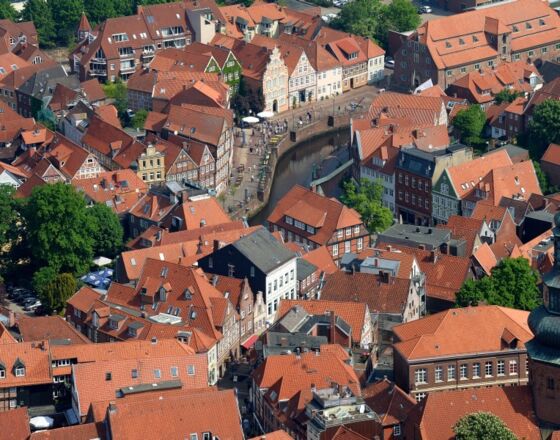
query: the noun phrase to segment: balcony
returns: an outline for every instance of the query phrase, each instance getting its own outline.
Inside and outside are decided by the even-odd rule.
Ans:
[[[136,68],[135,64],[121,64],[120,67],[120,71],[123,72],[131,72],[135,71]]]

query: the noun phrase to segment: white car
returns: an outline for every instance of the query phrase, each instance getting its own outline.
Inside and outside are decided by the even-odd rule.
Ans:
[[[386,57],[385,60],[385,67],[389,69],[394,69],[395,63],[394,59],[390,57]]]

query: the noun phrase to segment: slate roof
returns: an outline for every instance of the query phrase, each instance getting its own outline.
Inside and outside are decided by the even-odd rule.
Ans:
[[[263,228],[241,238],[231,245],[242,254],[264,273],[268,273],[297,256],[276,240],[270,232]]]

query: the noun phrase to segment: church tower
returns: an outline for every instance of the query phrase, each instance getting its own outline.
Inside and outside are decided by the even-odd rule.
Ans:
[[[553,430],[560,429],[560,212],[554,216],[554,268],[543,277],[543,304],[530,313],[528,323],[535,337],[526,344],[529,360],[530,385],[532,389],[536,414],[543,427]]]

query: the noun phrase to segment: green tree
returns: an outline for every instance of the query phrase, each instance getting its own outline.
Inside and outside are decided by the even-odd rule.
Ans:
[[[501,440],[516,440],[516,436],[512,433],[500,418],[491,413],[485,412],[476,412],[464,416],[457,422],[453,428],[457,440],[480,440],[484,439]]]
[[[390,30],[394,30],[400,32],[407,32],[416,29],[421,23],[421,18],[417,11],[417,7],[409,0],[394,0],[386,7],[384,20],[388,25]]]
[[[382,4],[380,0],[355,0],[346,4],[342,9],[336,18],[331,21],[329,25],[334,28],[347,32],[380,41],[381,30],[380,23],[383,19],[386,7]]]
[[[112,258],[122,249],[124,232],[118,217],[108,206],[101,204],[96,204],[87,211],[92,220],[93,228],[92,237],[94,241],[94,254]]]
[[[548,177],[544,171],[542,169],[538,161],[533,161],[533,164],[537,178],[539,182],[539,185],[543,194],[549,194],[550,192],[550,185]]]
[[[535,160],[539,160],[550,143],[560,143],[560,101],[556,100],[548,99],[535,106],[533,113],[532,119],[529,124],[529,129],[530,151],[532,156]]]
[[[13,197],[15,190],[13,186],[5,184],[0,184],[0,249],[4,249],[6,245],[12,244],[10,243],[19,237],[20,231],[20,223],[21,223],[18,211],[19,206],[17,202]]]
[[[11,4],[10,0],[0,0],[0,19],[10,19],[8,20],[16,21],[19,15],[15,8]]]
[[[382,205],[382,201],[383,187],[379,182],[366,179],[362,179],[357,187],[351,179],[343,183],[344,194],[340,199],[348,206],[355,209],[361,216],[364,223],[370,232],[378,232],[386,229],[393,223],[393,216],[390,210]]]
[[[491,280],[489,277],[485,277],[477,281],[475,280],[467,280],[456,295],[456,303],[458,307],[476,306],[485,300],[485,293],[491,289]]]
[[[502,103],[507,102],[511,103],[512,102],[517,98],[521,96],[521,93],[517,91],[508,89],[503,89],[497,94],[494,97],[497,104],[501,104]]]
[[[119,117],[122,121],[129,122],[125,120],[127,119],[128,101],[127,89],[126,85],[122,80],[118,79],[117,81],[110,83],[104,85],[103,88],[107,97],[114,100],[114,104],[118,112]]]
[[[147,117],[148,113],[146,110],[142,109],[137,111],[134,115],[131,120],[131,125],[133,128],[137,128],[142,129],[144,126],[145,121]]]
[[[50,266],[58,272],[67,272],[77,275],[85,273],[88,269],[93,257],[95,224],[92,220],[92,216],[88,214],[84,197],[71,186],[61,183],[57,183],[35,187],[25,206],[24,215],[26,222],[26,238],[33,261],[37,267]]]
[[[47,3],[51,11],[53,19],[56,24],[57,42],[61,45],[68,46],[75,40],[75,34],[81,18],[81,15],[84,10],[84,0],[47,0]]]
[[[34,274],[33,281],[33,286],[37,293],[43,305],[49,313],[56,312],[62,312],[66,305],[66,301],[77,291],[77,282],[73,275],[68,273],[57,274],[55,270],[49,266],[45,266]]]
[[[108,18],[116,17],[117,15],[115,8],[116,2],[113,0],[95,0],[93,1],[85,1],[85,11],[88,18],[93,24],[97,24],[102,22]]]
[[[44,48],[50,48],[55,46],[56,42],[56,35],[55,24],[50,7],[45,0],[27,0],[27,1],[22,12],[22,18],[26,21],[33,21],[38,33],[40,46]]]
[[[531,267],[527,259],[520,257],[518,258],[504,258],[492,271],[491,276],[477,281],[467,281],[456,295],[456,304],[460,306],[477,305],[481,303],[491,304],[523,310],[531,310],[539,305],[539,291],[537,287],[538,275]]]
[[[486,121],[486,115],[480,106],[476,105],[471,105],[466,109],[460,110],[452,121],[454,127],[460,134],[460,140],[468,145],[479,144],[481,143],[481,137]]]

